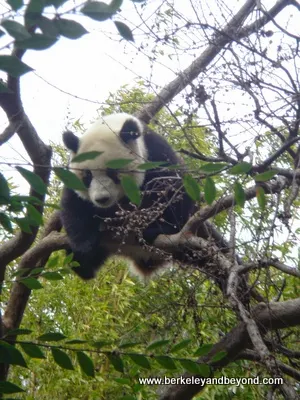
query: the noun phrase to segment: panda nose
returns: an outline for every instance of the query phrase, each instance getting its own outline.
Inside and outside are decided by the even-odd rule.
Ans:
[[[102,205],[106,204],[109,200],[111,198],[108,196],[101,196],[103,197],[99,197],[95,199],[97,203],[101,204]]]

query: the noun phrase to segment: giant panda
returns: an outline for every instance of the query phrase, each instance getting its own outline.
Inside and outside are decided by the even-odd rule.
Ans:
[[[168,235],[179,232],[193,212],[194,204],[183,188],[181,174],[178,170],[159,167],[148,169],[138,169],[138,166],[150,162],[161,162],[171,166],[183,164],[181,160],[164,138],[150,129],[136,117],[125,113],[120,113],[99,118],[80,138],[70,131],[63,132],[63,140],[65,147],[71,152],[69,167],[84,183],[86,190],[77,191],[64,187],[61,201],[61,219],[67,235],[74,258],[80,265],[73,269],[84,280],[93,278],[98,270],[110,256],[118,254],[129,259],[135,270],[144,276],[148,276],[166,264],[168,260],[167,255],[156,251],[151,245],[160,233]],[[119,181],[123,175],[130,175],[141,190],[142,198],[140,208],[129,202]],[[128,159],[133,160],[120,171],[106,167],[108,162],[117,159]],[[95,158],[81,162],[72,161],[73,157],[93,151],[102,153]]]

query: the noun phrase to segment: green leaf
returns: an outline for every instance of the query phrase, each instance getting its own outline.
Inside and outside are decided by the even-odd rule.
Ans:
[[[256,175],[254,176],[254,180],[257,182],[264,182],[269,180],[273,178],[277,173],[277,172],[273,170],[270,170]]]
[[[191,343],[191,339],[185,339],[180,342],[174,345],[170,350],[170,352],[177,352],[185,348]]]
[[[44,203],[45,207],[51,208],[52,209],[61,210],[61,208],[58,204],[48,203]]]
[[[124,371],[124,367],[123,362],[121,358],[118,354],[114,353],[115,354],[106,354],[111,364],[112,364],[116,371],[123,373]]]
[[[10,75],[14,77],[18,77],[28,72],[34,70],[26,64],[19,60],[17,57],[9,55],[0,55],[0,70],[7,72]]]
[[[143,170],[149,170],[161,167],[168,165],[168,163],[166,162],[161,162],[157,161],[159,162],[147,162],[139,165],[137,168]]]
[[[56,43],[57,39],[52,37],[47,36],[43,34],[38,33],[34,33],[30,38],[20,41],[21,40],[15,41],[15,46],[21,49],[44,50],[50,47]]]
[[[114,21],[114,23],[119,33],[125,40],[134,42],[134,38],[131,30],[125,23],[118,21]]]
[[[59,255],[54,255],[56,256],[50,256],[52,257],[48,260],[47,264],[47,268],[52,268],[57,266],[58,265],[59,257],[60,259]]]
[[[128,354],[128,355],[136,365],[140,366],[146,369],[151,369],[151,366],[148,359],[145,356],[137,354]]]
[[[87,376],[94,377],[95,377],[94,365],[92,359],[83,352],[82,351],[78,351],[76,354],[79,365],[83,373],[84,372]]]
[[[17,166],[16,168],[19,173],[23,176],[34,190],[38,193],[42,195],[43,195],[47,193],[47,186],[43,181],[40,176],[39,176],[33,172],[30,171],[21,167]]]
[[[247,173],[251,170],[252,166],[253,165],[247,162],[242,162],[237,164],[228,170],[228,173],[234,175],[245,174]]]
[[[1,24],[6,30],[9,34],[11,36],[17,40],[21,40],[26,39],[31,37],[31,36],[24,26],[21,24],[15,21],[11,20],[3,20],[1,23]]]
[[[197,374],[197,376],[200,372],[199,368],[199,364],[194,361],[186,359],[180,359],[179,361],[183,368],[189,372],[193,374]]]
[[[18,213],[22,211],[23,211],[24,207],[24,206],[21,202],[15,201],[13,199],[13,195],[10,199],[10,203],[9,208],[8,210],[13,212]]]
[[[44,341],[49,341],[47,342],[56,341],[60,341],[66,338],[66,336],[61,333],[57,332],[48,332],[38,337],[37,340]]]
[[[5,336],[5,337],[10,336],[24,335],[31,334],[33,331],[29,329],[25,329],[19,328],[18,329],[14,329],[7,332]]]
[[[51,348],[51,350],[53,358],[57,365],[59,365],[61,368],[69,370],[74,370],[71,359],[70,358],[65,352],[57,348]]]
[[[205,344],[201,346],[195,351],[194,356],[200,357],[205,355],[208,354],[211,349],[212,349],[213,345],[214,344]]]
[[[170,340],[168,339],[164,339],[166,340],[160,340],[153,342],[148,346],[147,346],[146,350],[148,351],[153,350],[166,345],[170,343]]]
[[[259,206],[262,209],[260,210],[265,210],[266,204],[266,199],[265,192],[263,188],[259,186],[259,187],[256,188],[256,195]]]
[[[21,269],[14,271],[12,274],[13,277],[22,276],[28,272],[30,272],[30,268],[21,268]]]
[[[37,267],[39,268],[35,268],[31,270],[30,271],[29,277],[30,276],[34,276],[39,274],[45,269],[42,267]]]
[[[221,351],[219,352],[212,357],[211,361],[214,362],[220,361],[222,359],[227,356],[227,352],[225,351]]]
[[[43,225],[43,217],[42,215],[33,205],[29,204],[27,206],[28,217],[30,225],[34,226],[38,226]]]
[[[142,343],[140,342],[126,342],[128,343],[123,343],[118,346],[121,349],[134,347]]]
[[[200,171],[206,173],[216,173],[222,170],[228,166],[228,164],[224,163],[209,163],[205,164],[200,167]]]
[[[64,343],[69,344],[80,344],[87,343],[87,342],[86,340],[78,339],[71,339],[73,340],[69,340]]]
[[[23,278],[18,281],[20,282],[26,286],[28,288],[32,290],[35,290],[43,288],[42,284],[35,278],[31,277],[27,277],[29,278]]]
[[[199,372],[202,377],[207,377],[211,376],[211,369],[209,365],[205,364],[199,364]]]
[[[30,0],[27,6],[25,13],[25,16],[28,20],[28,16],[30,18],[35,18],[42,14],[43,10],[45,6],[45,1],[43,0]]]
[[[21,392],[25,392],[25,390],[24,390],[18,386],[13,383],[6,381],[0,381],[0,393],[9,394],[17,393]]]
[[[10,198],[10,190],[7,181],[2,173],[0,171],[0,204],[7,204]],[[3,200],[4,202],[4,203],[2,202]]]
[[[0,340],[0,363],[5,363],[13,365],[18,365],[23,367],[28,368],[27,364],[23,357],[22,353],[14,346],[4,341]]]
[[[204,191],[204,196],[206,201],[210,206],[215,199],[216,195],[216,191],[215,184],[212,178],[208,176],[205,180]]]
[[[130,386],[131,384],[131,380],[127,378],[114,378],[113,380],[118,383],[124,385],[128,385]]]
[[[123,2],[123,0],[112,0],[110,4],[109,5],[110,10],[115,13],[115,12],[119,10]]]
[[[56,25],[56,20],[52,20],[44,16],[40,16],[36,22],[36,24],[40,29],[44,35],[48,37],[57,38],[59,35],[58,27]]]
[[[0,93],[13,93],[13,91],[7,87],[7,85],[0,81]],[[0,63],[0,71],[1,69],[1,61]]]
[[[0,212],[0,223],[7,232],[13,233],[13,227],[12,227],[10,218],[4,213],[2,212]]]
[[[98,156],[102,154],[103,154],[103,152],[95,151],[92,151],[90,152],[81,153],[81,154],[75,156],[72,160],[72,162],[80,163],[87,160],[92,160],[96,158]]]
[[[63,274],[64,275],[69,274],[73,274],[73,271],[69,268],[61,268],[60,270],[59,268],[59,273]],[[76,267],[76,266],[80,266],[80,265],[78,262],[76,265],[73,265],[73,264],[73,262],[71,266],[73,267],[74,266]],[[75,264],[75,261],[74,263]]]
[[[244,206],[246,199],[245,192],[242,186],[239,182],[235,182],[234,187],[234,196],[236,204],[240,206],[240,207],[244,207]]]
[[[56,25],[60,34],[70,39],[77,39],[88,33],[88,31],[79,23],[75,21],[62,18],[60,18],[56,20]]]
[[[163,367],[166,369],[171,370],[175,370],[178,368],[173,360],[173,359],[168,356],[154,356],[153,358]]]
[[[29,343],[19,343],[19,344],[25,353],[31,358],[44,359],[46,358],[39,346],[35,345],[37,344]]]
[[[32,232],[29,222],[27,218],[14,218],[15,223],[18,225],[23,232],[31,234]]]
[[[54,281],[62,280],[63,278],[63,276],[57,272],[53,271],[55,272],[45,272],[40,276],[47,280]]]
[[[54,168],[55,173],[58,177],[65,185],[67,187],[74,190],[81,190],[85,192],[86,188],[82,181],[72,172],[66,169],[62,168]]]
[[[121,169],[128,165],[129,164],[134,160],[132,159],[117,159],[109,161],[104,165],[108,168],[115,169]]]
[[[43,203],[41,200],[34,196],[29,196],[13,195],[15,196],[11,196],[11,200],[13,201],[29,203],[40,205],[44,204]]]
[[[190,196],[192,200],[196,201],[200,201],[200,189],[199,185],[195,179],[191,176],[189,175],[185,175],[183,179],[183,183],[186,193]]]
[[[96,341],[92,343],[92,346],[98,349],[99,349],[107,345],[109,345],[113,342],[98,340],[100,341]]]
[[[23,5],[23,0],[8,0],[6,1],[14,11],[16,11],[22,7]]]
[[[75,254],[71,253],[69,254],[64,258],[63,263],[62,265],[65,266],[71,263],[73,259],[74,255]]]
[[[81,10],[82,13],[87,16],[95,20],[100,21],[104,21],[110,18],[111,18],[114,13],[114,11],[106,4],[102,2],[94,1],[90,1],[85,4]]]
[[[141,203],[141,195],[140,190],[134,179],[130,176],[122,176],[121,179],[121,184],[126,196],[128,197],[131,202],[139,206]]]

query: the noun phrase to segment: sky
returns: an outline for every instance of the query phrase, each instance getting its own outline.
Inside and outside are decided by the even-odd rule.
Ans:
[[[112,21],[98,22],[85,18],[65,16],[82,23],[89,33],[77,40],[71,40],[61,37],[56,44],[47,50],[39,51],[28,50],[22,60],[35,70],[21,77],[21,91],[23,104],[26,112],[41,138],[46,143],[53,142],[62,144],[61,135],[64,130],[71,127],[73,121],[78,120],[87,125],[97,117],[97,111],[110,93],[113,93],[125,84],[133,85],[136,79],[143,79],[151,84],[149,91],[154,93],[174,78],[177,72],[181,71],[189,65],[193,59],[192,53],[177,53],[170,59],[167,52],[159,57],[158,62],[152,64],[142,51],[136,51],[139,43],[147,44],[147,37],[141,35],[141,31],[134,29],[140,22],[130,0],[124,0],[120,19],[132,28],[137,43],[131,43],[121,39]],[[207,22],[213,25],[218,21],[221,28],[233,11],[240,8],[244,1],[230,0],[230,4],[222,0],[203,0],[195,3],[201,13],[206,8]],[[18,137],[14,135],[12,139],[0,148],[0,160],[13,163],[26,162],[26,154]],[[13,167],[1,165],[0,169],[4,172],[6,177],[11,177],[19,193],[24,194],[28,193],[28,185]],[[299,16],[293,15],[290,7],[277,21],[291,32],[299,35]],[[195,15],[190,0],[174,0],[177,9],[195,22]],[[243,108],[244,100],[231,92],[229,101],[234,105],[238,104],[240,113],[246,112],[247,105]],[[247,135],[241,126],[231,124],[228,129],[237,132],[236,140],[241,142]],[[147,0],[146,16],[156,11],[162,0]],[[230,117],[226,105],[228,93],[220,93],[220,98],[224,95],[224,107],[219,107],[221,117]],[[4,112],[0,110],[0,133],[6,128],[7,122]],[[261,0],[266,8],[270,8],[277,0]],[[0,15],[7,6],[4,1],[0,0]],[[1,53],[8,53],[1,43],[3,36],[0,40]],[[221,16],[219,6],[221,6],[225,16]],[[201,35],[194,40],[201,41]],[[196,51],[198,56],[201,49]]]
[[[97,116],[97,111],[110,92],[114,92],[123,85],[133,83],[138,75],[123,66],[128,64],[128,57],[125,52],[130,52],[134,49],[132,45],[121,38],[114,25],[111,21],[101,23],[93,21],[87,18],[77,18],[77,21],[82,23],[90,33],[77,40],[72,40],[61,37],[55,45],[46,50],[40,51],[28,50],[22,60],[35,70],[24,75],[21,79],[21,89],[22,101],[26,112],[41,138],[48,144],[50,140],[61,144],[61,134],[73,121],[78,119],[87,124]],[[8,143],[0,147],[0,157],[10,161],[22,161],[25,154],[16,134]],[[4,130],[8,124],[5,114],[1,109],[0,114],[0,131]],[[139,65],[132,66],[135,72],[142,68],[143,62],[139,61]],[[130,10],[125,8],[125,12],[130,15]],[[107,36],[112,32],[112,40]]]
[[[184,54],[177,58],[168,59],[167,54],[160,57],[160,63],[156,63],[154,67],[150,65],[148,58],[138,51],[136,45],[121,39],[112,21],[100,22],[93,21],[88,18],[73,18],[82,23],[90,33],[77,40],[71,40],[61,37],[56,44],[47,50],[39,51],[28,50],[22,60],[35,70],[26,74],[21,79],[21,87],[22,99],[25,110],[41,138],[48,144],[50,140],[61,144],[61,133],[77,119],[86,124],[97,116],[97,111],[110,92],[114,92],[125,84],[134,84],[135,79],[145,79],[151,81],[155,90],[154,85],[163,86],[175,77],[175,73],[189,65],[192,59],[191,55]],[[23,161],[25,153],[16,134],[6,145],[0,147],[0,157],[10,161]],[[124,0],[121,16],[128,25],[133,29],[139,22],[131,0]],[[187,17],[195,18],[193,9],[189,0],[182,1],[174,0],[177,10],[181,7]],[[146,15],[150,15],[157,10],[161,0],[147,0]],[[229,15],[235,8],[241,8],[241,2],[233,0],[230,9],[223,4],[223,11]],[[1,110],[0,115],[0,131],[4,130],[7,125],[5,114]],[[207,0],[198,4],[199,8],[209,8],[218,3]],[[222,21],[219,8],[215,6],[214,14],[209,17],[213,20],[218,17]],[[140,31],[132,29],[138,43],[140,43]],[[266,0],[262,2],[268,7],[276,2],[272,0]],[[6,8],[5,1],[0,1],[0,12]],[[12,168],[8,166],[8,170],[12,172]],[[147,40],[144,36],[141,40]]]

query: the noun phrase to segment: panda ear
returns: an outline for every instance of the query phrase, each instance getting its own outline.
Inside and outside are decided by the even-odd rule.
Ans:
[[[126,120],[121,129],[119,134],[121,139],[126,143],[131,142],[129,141],[135,140],[141,136],[143,132],[143,128],[142,123],[141,123],[136,119],[129,119],[127,120]]]
[[[75,134],[70,131],[67,131],[63,133],[63,142],[66,148],[70,150],[75,153],[77,153],[79,146],[79,139]]]

